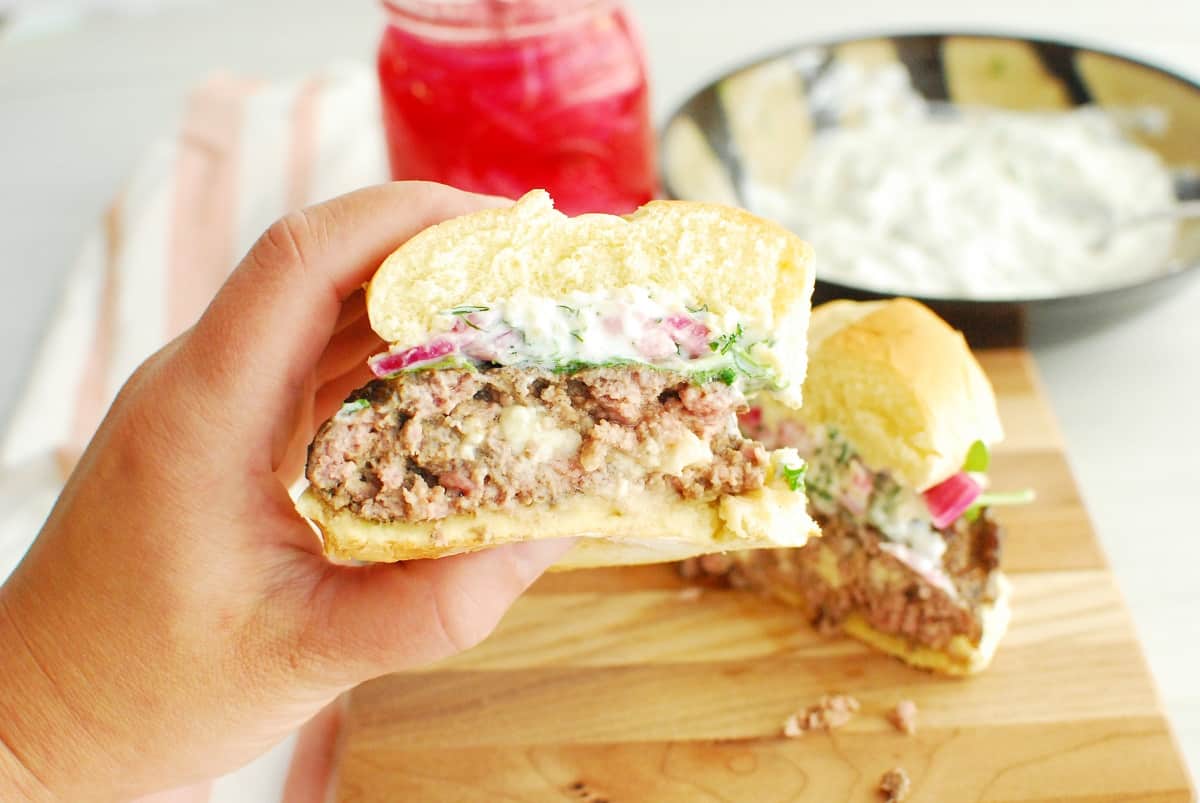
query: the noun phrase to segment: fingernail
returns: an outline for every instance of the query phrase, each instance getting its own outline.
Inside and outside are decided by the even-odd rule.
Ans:
[[[559,538],[534,540],[511,544],[515,559],[521,564],[522,573],[530,582],[559,560],[574,546],[576,539],[572,538]]]

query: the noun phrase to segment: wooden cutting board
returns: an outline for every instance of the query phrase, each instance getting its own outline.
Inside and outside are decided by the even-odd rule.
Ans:
[[[990,670],[961,681],[919,672],[844,637],[819,637],[793,611],[745,591],[708,591],[694,599],[668,565],[547,575],[513,607],[495,634],[476,649],[427,671],[398,674],[362,686],[352,694],[339,769],[339,801],[569,801],[623,803],[630,801],[878,801],[877,780],[889,767],[904,767],[914,783],[910,800],[933,801],[1189,801],[1195,798],[1124,606],[1069,472],[1063,445],[1027,351],[1012,349],[983,352],[980,357],[996,388],[1008,438],[995,452],[992,475],[997,488],[1037,488],[1036,504],[997,511],[1008,532],[1003,563],[1014,583],[1014,621]],[[786,716],[831,691],[853,694],[863,709],[846,728],[787,740],[779,734]],[[920,731],[907,737],[888,725],[883,714],[903,697],[917,702]]]

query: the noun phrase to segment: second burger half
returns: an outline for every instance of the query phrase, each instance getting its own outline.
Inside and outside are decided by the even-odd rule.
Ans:
[[[872,302],[837,301],[817,307],[812,313],[804,410],[794,411],[765,398],[742,419],[745,433],[771,446],[793,445],[807,461],[805,481],[812,513],[822,528],[823,538],[799,550],[773,550],[685,564],[685,571],[722,575],[733,584],[754,587],[799,607],[815,625],[844,631],[915,666],[951,674],[971,674],[987,666],[1009,621],[1009,584],[999,566],[1003,536],[988,506],[1018,500],[1025,495],[985,493],[990,447],[1002,438],[993,388],[962,337],[926,307],[907,298]]]
[[[816,533],[802,489],[803,462],[790,447],[773,451],[740,433],[736,420],[750,394],[767,394],[788,408],[800,406],[813,276],[810,247],[783,228],[730,208],[682,202],[653,202],[627,218],[596,214],[569,218],[554,210],[548,195],[537,190],[513,206],[454,219],[418,234],[386,260],[366,289],[370,325],[391,347],[370,361],[377,379],[355,393],[319,431],[310,448],[306,474],[310,485],[296,506],[322,530],[325,552],[335,558],[376,561],[445,556],[512,541],[570,536],[581,537],[560,567],[667,561],[711,552],[773,546],[799,546]]]

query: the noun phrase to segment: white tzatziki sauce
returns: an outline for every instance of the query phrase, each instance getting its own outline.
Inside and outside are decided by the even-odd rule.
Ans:
[[[909,87],[893,88],[890,96],[857,106],[844,125],[817,131],[798,173],[781,185],[755,184],[748,189],[752,209],[780,220],[814,244],[819,278],[880,291],[923,296],[986,299],[1046,297],[1116,286],[1165,271],[1176,236],[1176,223],[1166,222],[1129,227],[1099,248],[1111,226],[1176,206],[1171,174],[1156,153],[1130,140],[1123,128],[1154,123],[1152,112],[1115,114],[1090,106],[1067,112],[1026,113],[977,108],[943,108],[923,103]]]
[[[802,484],[811,507],[827,516],[846,516],[859,524],[874,527],[883,537],[880,547],[898,558],[951,595],[957,594],[945,571],[943,560],[947,547],[944,535],[933,525],[931,513],[921,494],[897,481],[890,473],[868,467],[837,427],[818,425],[807,426],[772,405],[765,408],[757,407],[741,419],[743,430],[769,448],[792,447],[804,468]]]
[[[572,292],[559,299],[520,293],[501,301],[482,300],[442,311],[428,340],[415,346],[397,347],[371,358],[370,364],[377,376],[390,376],[399,372],[444,367],[450,364],[537,366],[568,374],[583,368],[636,364],[685,373],[697,384],[716,380],[748,390],[779,387],[778,357],[769,336],[745,327],[733,312],[717,313],[668,288],[629,286],[591,292]]]

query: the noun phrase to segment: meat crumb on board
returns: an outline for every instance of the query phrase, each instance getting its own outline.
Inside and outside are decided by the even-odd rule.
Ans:
[[[878,791],[886,799],[887,803],[900,803],[907,798],[911,788],[911,780],[903,768],[895,767],[884,773],[879,782]]]
[[[735,563],[734,557],[725,553],[711,553],[699,556],[696,560],[698,567],[696,574],[702,573],[711,576],[722,576],[731,571]]]
[[[801,737],[805,732],[815,730],[830,730],[844,726],[861,709],[857,699],[848,695],[823,695],[817,703],[802,711],[794,713],[785,720],[783,727],[783,735],[789,738]]]
[[[916,734],[918,710],[916,704],[911,700],[906,699],[898,702],[895,707],[887,715],[889,722],[898,730],[909,735]]]
[[[677,564],[677,570],[681,578],[685,580],[695,580],[701,575],[702,571],[698,559],[693,557],[684,559]]]

